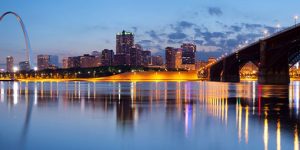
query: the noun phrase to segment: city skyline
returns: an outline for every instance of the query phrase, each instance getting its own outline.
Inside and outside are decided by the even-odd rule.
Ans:
[[[282,28],[290,26],[294,23],[293,16],[297,14],[296,2],[288,4],[289,8],[279,15],[280,2],[272,2],[272,6],[266,6],[270,1],[259,2],[262,7],[256,7],[255,2],[246,2],[247,4],[236,1],[226,2],[225,1],[213,2],[205,1],[199,2],[191,0],[182,2],[180,1],[173,1],[171,6],[175,9],[165,10],[170,2],[159,2],[160,5],[136,1],[128,4],[124,1],[110,2],[105,0],[100,2],[92,1],[88,4],[82,2],[76,1],[70,4],[67,2],[56,2],[59,4],[57,8],[52,7],[55,2],[51,1],[41,3],[37,2],[32,6],[27,2],[19,2],[25,5],[16,5],[17,2],[5,1],[3,1],[0,7],[2,11],[12,10],[17,12],[23,19],[28,30],[32,44],[33,54],[35,55],[49,52],[64,57],[71,51],[76,55],[89,52],[94,50],[111,49],[115,51],[114,42],[114,34],[124,29],[135,33],[136,37],[136,43],[141,45],[146,49],[151,49],[153,53],[163,54],[165,46],[177,46],[184,42],[195,42],[202,57],[212,55],[218,55],[225,52],[230,51],[247,40],[249,42],[253,41],[263,36],[262,30],[266,29],[271,33],[276,31],[276,25],[280,24]],[[8,17],[0,23],[0,32],[7,36],[1,36],[0,49],[6,56],[20,51],[24,49],[22,36],[19,28],[14,18]],[[150,9],[142,9],[147,6],[162,10],[157,12]],[[110,12],[110,18],[105,17],[106,12]],[[67,11],[63,9],[66,5],[70,5]],[[80,9],[81,6],[91,8],[89,9]],[[5,62],[5,58],[0,58],[1,63]],[[253,12],[251,8],[256,8],[257,12]],[[175,15],[177,11],[181,14],[179,16]],[[64,13],[64,17],[59,16],[60,13]],[[85,17],[76,18],[80,14]],[[23,58],[20,56],[13,56],[17,58]]]

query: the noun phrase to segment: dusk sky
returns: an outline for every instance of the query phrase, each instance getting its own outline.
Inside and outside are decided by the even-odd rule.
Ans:
[[[283,27],[287,27],[294,24],[293,16],[300,14],[300,1],[290,0],[253,0],[249,1],[233,0],[143,0],[34,0],[0,0],[0,12],[1,14],[7,11],[13,11],[19,14],[22,18],[27,28],[33,51],[34,61],[36,54],[56,54],[61,57],[80,55],[85,53],[89,53],[94,50],[102,50],[106,48],[115,50],[115,34],[123,30],[130,31],[135,33],[135,42],[141,44],[145,49],[149,49],[154,53],[163,54],[165,46],[170,46],[179,47],[182,42],[193,42],[197,44],[197,48],[199,55],[206,56],[230,52],[240,44],[244,44],[247,41],[252,42],[262,37],[262,31],[267,30],[271,33],[276,32],[276,25],[279,24]],[[11,55],[15,57],[24,59],[25,53],[24,52],[25,46],[20,26],[13,16],[7,16],[0,24],[0,47],[1,55],[0,62],[3,63],[6,55]]]

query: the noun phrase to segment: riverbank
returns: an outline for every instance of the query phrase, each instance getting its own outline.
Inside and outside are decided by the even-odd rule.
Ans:
[[[17,79],[17,81],[32,81],[30,82],[37,81],[47,82],[52,81],[60,82],[71,81],[95,81],[93,82],[102,81],[186,81],[199,80],[197,76],[197,75],[196,71],[184,71],[180,72],[170,71],[164,71],[160,72],[152,71],[148,71],[146,72],[128,72],[114,75],[110,76],[94,78],[81,78],[61,79],[37,79],[33,78],[23,79]]]

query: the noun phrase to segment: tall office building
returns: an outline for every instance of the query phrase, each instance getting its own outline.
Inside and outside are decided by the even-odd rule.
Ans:
[[[130,50],[134,44],[134,34],[130,32],[127,32],[123,30],[122,32],[117,34],[116,37],[116,55],[118,56],[114,57],[121,60],[116,60],[116,65],[130,65]],[[123,64],[123,60],[125,60],[124,62]]]
[[[101,60],[102,66],[111,66],[113,65],[114,55],[114,51],[112,50],[104,49],[102,52],[101,56]]]
[[[180,48],[167,47],[165,52],[166,60],[166,68],[169,69],[177,69],[181,68],[182,62],[182,49]]]
[[[6,61],[6,68],[7,72],[13,72],[14,60],[12,56],[7,56]]]
[[[48,69],[50,63],[50,59],[49,55],[38,55],[37,58],[37,62],[38,70],[41,70]]]
[[[123,30],[122,32],[117,34],[116,37],[116,54],[129,54],[130,52],[131,47],[134,45],[134,37],[133,33],[129,32],[127,32]]]
[[[133,67],[141,66],[142,64],[142,51],[143,51],[141,46],[139,44],[135,44],[130,50],[130,66],[135,66]]]
[[[185,43],[181,45],[182,51],[182,64],[195,64],[196,62],[195,55],[196,57],[196,45],[191,43]]]

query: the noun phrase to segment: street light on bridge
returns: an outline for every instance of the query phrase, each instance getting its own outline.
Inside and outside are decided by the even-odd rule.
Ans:
[[[268,36],[268,30],[264,30],[263,33],[265,38],[266,37]]]
[[[297,23],[297,21],[299,18],[298,14],[297,16],[296,14],[294,17],[295,23],[295,27]]]
[[[276,25],[277,31],[277,32],[280,31],[281,25],[279,23]]]

